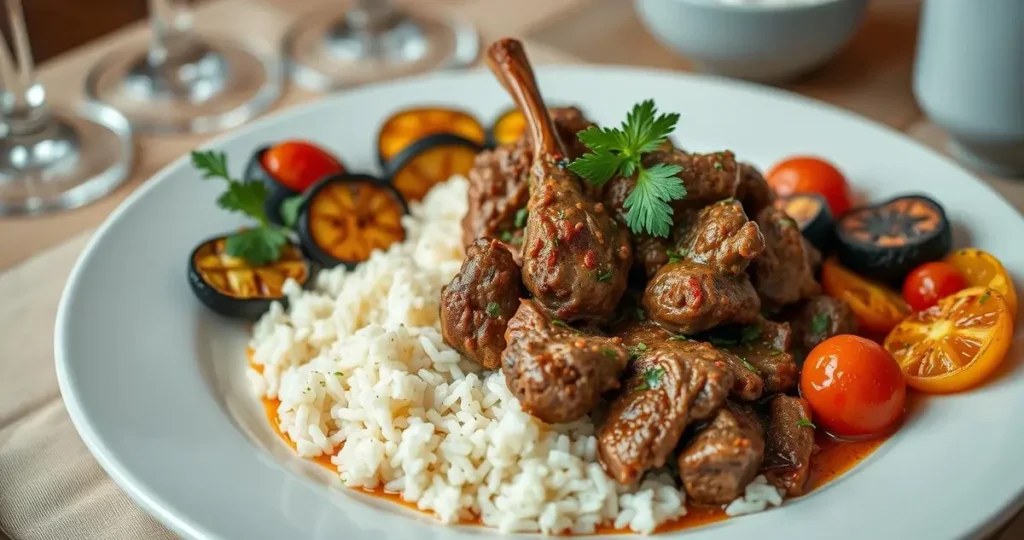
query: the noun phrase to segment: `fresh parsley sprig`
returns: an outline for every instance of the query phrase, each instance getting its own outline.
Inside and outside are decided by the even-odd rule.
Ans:
[[[269,194],[267,188],[262,182],[254,180],[239,180],[231,177],[228,170],[226,156],[224,152],[208,151],[192,151],[191,156],[192,164],[201,174],[203,179],[218,178],[227,181],[227,189],[217,200],[218,206],[228,211],[244,214],[256,220],[259,225],[235,233],[227,238],[226,250],[229,255],[244,259],[250,264],[258,266],[276,261],[280,258],[283,247],[289,242],[288,229],[270,223],[265,213],[264,204]]]
[[[668,236],[672,223],[672,209],[669,202],[686,197],[686,190],[681,181],[676,175],[684,169],[680,165],[660,163],[650,167],[644,167],[642,163],[643,154],[657,150],[674,130],[679,118],[678,113],[658,114],[653,100],[647,100],[633,106],[620,128],[604,128],[593,126],[579,133],[577,138],[591,150],[571,163],[568,168],[594,186],[601,187],[615,175],[630,176],[636,175],[636,186],[624,202],[627,224],[632,231],[663,237]]]

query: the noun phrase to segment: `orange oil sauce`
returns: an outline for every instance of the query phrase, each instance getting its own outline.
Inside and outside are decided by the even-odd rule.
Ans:
[[[816,441],[819,451],[813,456],[807,484],[807,492],[809,493],[844,474],[877,449],[886,439],[851,442],[841,442],[821,432],[816,432]],[[729,519],[723,508],[688,506],[686,515],[658,527],[655,533],[678,531],[707,525]],[[285,443],[295,450],[295,444],[280,429],[276,419],[280,400],[263,398],[263,403],[268,422]],[[403,500],[400,494],[388,492],[381,489],[362,491],[410,509],[419,511],[415,504]],[[315,463],[336,473],[337,468],[331,461],[331,455],[324,455],[311,459]],[[625,534],[632,531],[613,528],[609,525],[598,527],[596,534]],[[262,373],[262,366],[251,363],[252,351],[248,350],[250,368]],[[464,523],[468,525],[480,525],[476,519]]]

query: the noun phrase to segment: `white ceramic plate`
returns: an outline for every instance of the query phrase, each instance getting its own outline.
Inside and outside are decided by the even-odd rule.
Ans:
[[[55,352],[61,391],[79,433],[103,467],[141,506],[184,537],[210,539],[378,538],[382,540],[451,539],[488,534],[480,529],[443,527],[426,518],[344,490],[325,471],[298,458],[271,432],[261,406],[244,379],[246,329],[208,313],[193,297],[186,282],[187,256],[197,242],[243,223],[214,206],[221,183],[201,181],[183,158],[170,165],[125,202],[97,233],[71,275],[57,318]],[[559,67],[538,70],[539,81],[549,104],[578,103],[598,123],[618,123],[633,103],[652,96],[663,110],[681,112],[676,137],[684,148],[698,150],[734,149],[739,156],[763,167],[793,153],[820,154],[838,163],[858,189],[875,200],[912,191],[929,193],[943,203],[955,225],[956,244],[978,246],[999,256],[1013,273],[1024,274],[1024,221],[990,189],[963,170],[899,134],[830,107],[766,88],[714,79],[626,69]],[[829,486],[778,509],[680,533],[695,540],[714,538],[947,539],[968,537],[990,529],[1013,511],[1024,486],[1024,421],[1024,377],[1019,346],[996,378],[974,392],[927,401],[914,409],[905,426],[864,463]],[[379,124],[393,109],[435,102],[463,107],[491,120],[511,102],[489,73],[436,75],[353,91],[258,121],[210,144],[227,152],[233,172],[240,173],[251,151],[269,141],[301,136],[324,144],[341,156],[352,170],[375,170],[374,138]]]

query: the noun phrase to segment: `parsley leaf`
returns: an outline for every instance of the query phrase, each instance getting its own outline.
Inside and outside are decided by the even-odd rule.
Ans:
[[[648,349],[645,343],[641,342],[636,345],[636,346],[629,348],[630,357],[635,358],[645,353]]]
[[[636,173],[636,185],[624,203],[627,224],[634,233],[648,233],[656,236],[667,237],[672,223],[673,210],[668,203],[686,197],[686,190],[681,181],[676,175],[683,170],[679,165],[660,163],[650,167],[643,167],[642,154],[657,150],[674,130],[679,114],[658,114],[653,100],[647,100],[633,106],[620,128],[602,128],[593,126],[576,134],[578,138],[590,150],[569,165],[569,169],[596,187],[601,187],[616,175],[631,177]]]
[[[568,329],[569,328],[568,324],[561,320],[556,318],[553,318],[551,322],[552,325],[557,327],[564,328]]]
[[[603,355],[611,359],[618,359],[619,357],[618,353],[613,349],[609,347],[602,347],[601,351]]]
[[[669,340],[674,341],[690,341],[690,338],[682,334],[676,334],[669,337]]]
[[[661,378],[666,374],[666,370],[662,368],[649,368],[641,375],[643,382],[635,387],[635,390],[657,389],[660,383]]]
[[[268,195],[267,187],[261,182],[254,180],[239,180],[231,178],[228,170],[226,153],[211,151],[193,151],[191,155],[192,164],[200,173],[203,179],[220,178],[227,182],[227,190],[218,197],[217,204],[223,209],[249,216],[258,222],[258,226],[237,232],[227,238],[226,250],[229,255],[244,259],[250,264],[258,266],[279,260],[283,247],[289,242],[288,229],[270,224],[264,210],[264,203]]]
[[[297,195],[284,200],[281,204],[280,211],[282,219],[286,226],[290,227],[294,227],[298,219],[299,211],[303,201],[303,197],[301,195]]]
[[[741,332],[740,341],[743,343],[748,343],[761,337],[762,333],[762,327],[758,322],[744,327]]]
[[[824,334],[828,328],[831,322],[829,316],[823,313],[820,313],[813,316],[810,327],[812,334],[816,336],[820,336]]]
[[[796,422],[795,427],[810,427],[815,430],[816,426],[809,418],[803,417]]]
[[[489,317],[494,318],[499,317],[500,313],[500,305],[496,302],[489,302],[486,307],[486,312]]]
[[[601,282],[605,282],[611,280],[614,274],[610,271],[606,271],[598,272],[595,271],[594,275],[596,281]]]
[[[686,255],[686,250],[672,250],[670,249],[665,252],[668,257],[669,264],[673,264],[681,262]]]
[[[528,209],[524,207],[518,210],[515,215],[514,223],[517,228],[522,228],[525,226],[528,215]]]

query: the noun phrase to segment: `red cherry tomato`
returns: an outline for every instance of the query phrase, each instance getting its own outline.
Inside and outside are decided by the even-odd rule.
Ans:
[[[319,180],[328,175],[344,172],[344,166],[334,157],[314,144],[304,141],[285,141],[270,148],[262,155],[262,165],[272,178],[284,186],[294,191],[301,193]]]
[[[839,437],[860,437],[881,435],[897,425],[904,413],[906,390],[905,381],[899,365],[890,353],[877,343],[855,335],[839,335],[822,342],[812,350],[802,368],[800,386],[802,397],[810,403],[816,425]]]
[[[851,206],[848,184],[844,176],[833,164],[821,159],[810,157],[792,157],[777,163],[767,172],[766,179],[779,196],[786,196],[796,193],[820,193],[827,201],[833,216],[838,217],[844,214]]]
[[[913,310],[922,311],[937,304],[940,299],[953,294],[967,287],[966,277],[954,266],[945,262],[929,262],[918,267],[910,273],[904,281],[903,290],[903,297]]]

